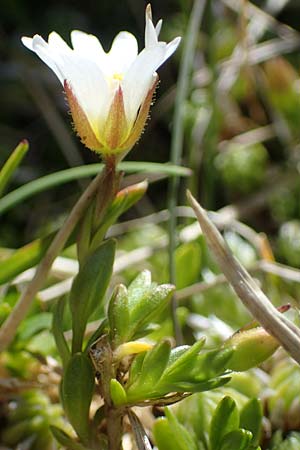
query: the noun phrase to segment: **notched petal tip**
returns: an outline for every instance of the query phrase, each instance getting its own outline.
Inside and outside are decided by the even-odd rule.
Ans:
[[[64,88],[71,113],[75,130],[80,138],[81,142],[88,148],[97,152],[101,152],[102,147],[103,147],[96,137],[92,129],[88,119],[86,115],[80,105],[77,99],[73,93],[71,87],[66,79],[64,82]]]
[[[152,21],[152,10],[151,5],[149,2],[146,7],[145,13],[146,15],[146,20],[149,19]]]

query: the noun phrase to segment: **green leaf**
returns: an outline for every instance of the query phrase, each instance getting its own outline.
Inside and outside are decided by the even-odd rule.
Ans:
[[[156,344],[151,350],[147,352],[144,359],[141,373],[140,378],[142,384],[154,387],[159,381],[168,363],[169,357],[171,350],[171,346],[169,340],[163,340]]]
[[[220,349],[208,351],[199,354],[197,358],[197,365],[196,363],[198,373],[197,377],[198,381],[218,375],[224,372],[227,366],[231,361],[232,355],[235,351],[231,348],[227,348],[225,349]]]
[[[119,216],[129,209],[136,203],[138,202],[145,193],[148,186],[148,182],[144,181],[143,182],[127,187],[118,192],[116,197],[108,208],[103,218],[100,226],[93,238],[91,245],[91,249],[96,248],[103,239],[109,227],[116,222]]]
[[[225,435],[222,441],[221,445],[220,450],[234,450],[232,449],[241,450],[246,450],[250,449],[250,445],[252,438],[252,434],[250,431],[241,429],[237,429],[232,431]]]
[[[10,281],[15,277],[24,271],[30,268],[39,263],[39,262],[46,252],[56,233],[52,233],[44,238],[35,240],[28,244],[18,249],[5,259],[0,260],[0,285]]]
[[[43,238],[35,240],[28,244],[18,249],[4,260],[4,259],[0,261],[0,285],[9,281],[24,271],[37,264],[38,264],[46,252],[49,246],[56,234],[56,232],[54,232]],[[145,186],[144,182],[133,186],[133,191],[124,189],[118,193],[116,198],[109,207],[101,225],[101,229],[105,232],[110,225],[119,215],[124,213],[129,208],[142,196]],[[75,243],[78,235],[77,228],[70,237],[65,247],[66,248]],[[81,241],[80,246],[80,254],[85,252]]]
[[[29,145],[27,140],[22,140],[10,156],[2,168],[0,172],[0,197],[1,197],[11,178],[17,168],[23,159],[29,149]]]
[[[111,379],[110,382],[110,394],[114,405],[117,406],[125,405],[127,402],[127,397],[126,392],[121,384],[115,379]]]
[[[184,243],[177,248],[175,253],[176,269],[176,287],[178,290],[186,287],[196,282],[199,278],[201,267],[201,245],[197,242],[192,242],[188,243]],[[186,270],[188,266],[189,270]]]
[[[63,319],[65,306],[65,299],[63,298],[56,303],[53,314],[52,330],[56,345],[64,366],[65,367],[68,362],[70,358],[70,350],[66,340],[64,336]]]
[[[230,381],[230,377],[224,376],[206,380],[201,382],[195,380],[189,381],[183,381],[185,380],[175,382],[165,383],[165,390],[168,392],[187,392],[194,393],[207,391],[215,389],[224,385]],[[161,388],[161,386],[158,387]]]
[[[129,315],[128,300],[128,295],[126,287],[120,283],[115,289],[109,303],[108,312],[108,317],[110,329],[110,333],[111,339],[115,347],[125,342],[129,327],[130,319]]]
[[[220,450],[222,441],[225,435],[233,431],[238,429],[239,425],[239,413],[235,401],[231,398],[226,396],[218,405],[215,411],[211,421],[210,431],[209,433],[211,450]]]
[[[252,443],[254,445],[258,445],[261,432],[262,425],[263,411],[261,402],[256,398],[254,398],[249,400],[243,408],[240,413],[240,427],[245,429],[251,431],[253,436]]]
[[[130,310],[131,311],[138,305],[143,302],[144,298],[151,292],[152,285],[151,278],[151,272],[147,270],[143,270],[131,283],[128,288],[128,299]]]
[[[21,341],[25,341],[42,330],[51,328],[52,314],[47,312],[40,312],[35,315],[28,318],[24,321],[22,323],[19,330],[18,337]]]
[[[172,350],[171,353],[169,362],[168,367],[165,371],[161,382],[165,382],[170,383],[179,380],[188,380],[193,378],[193,370],[195,366],[196,357],[202,348],[205,342],[205,338],[203,338],[198,341],[194,343],[192,347],[186,346],[178,347]]]
[[[90,164],[60,171],[40,178],[36,180],[32,181],[13,191],[8,194],[0,200],[0,214],[2,214],[16,205],[37,194],[56,186],[65,184],[65,183],[98,174],[103,168],[103,164]],[[132,173],[136,172],[143,173],[148,173],[163,174],[167,176],[189,176],[191,173],[190,169],[178,166],[167,164],[140,162],[126,161],[117,165],[119,169],[128,173]]]
[[[130,379],[132,383],[127,390],[127,397],[129,402],[132,402],[160,396],[165,394],[165,391],[159,392],[157,385],[167,365],[171,349],[170,342],[166,340],[158,343],[150,350],[146,353],[141,366],[138,371],[133,367],[137,376],[134,380],[131,375]]]
[[[149,295],[147,295],[140,300],[136,302],[132,309],[132,299],[129,294],[130,321],[130,328],[135,331],[145,327],[147,325],[153,320],[155,316],[159,315],[169,301],[173,293],[175,288],[173,285],[166,284],[158,286],[150,291]]]
[[[133,361],[130,368],[129,377],[128,381],[126,385],[127,388],[132,385],[135,380],[138,379],[139,376],[141,372],[144,359],[146,355],[146,352],[142,353],[141,353],[136,356]]]
[[[153,428],[153,432],[156,444],[159,450],[197,450],[196,444],[193,438],[185,428],[180,424],[175,416],[167,408],[165,409],[166,417],[164,418],[160,418],[155,421]]]
[[[78,435],[85,445],[88,443],[90,435],[89,413],[94,387],[94,371],[90,359],[85,354],[77,353],[71,357],[66,367],[62,383],[62,396],[63,404],[67,417]]]
[[[50,429],[52,433],[55,438],[62,446],[71,450],[90,450],[86,447],[75,441],[67,434],[62,430],[59,428],[55,426],[50,426]]]
[[[84,334],[86,325],[89,318],[96,308],[100,306],[103,301],[104,295],[109,284],[112,273],[115,251],[115,241],[111,239],[106,241],[98,247],[94,253],[90,255],[74,280],[71,290],[69,299],[72,316],[73,342],[72,340],[72,353],[76,353],[77,351],[81,351]]]

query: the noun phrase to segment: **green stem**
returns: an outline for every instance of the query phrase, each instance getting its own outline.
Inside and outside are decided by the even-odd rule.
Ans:
[[[63,248],[67,240],[94,196],[101,181],[103,176],[101,172],[90,184],[76,203],[61,229],[59,230],[48,249],[44,257],[40,263],[32,280],[22,294],[10,315],[0,329],[0,352],[7,348],[14,338],[16,331],[20,323],[26,315],[30,307],[35,296],[43,284],[51,267],[54,260]]]
[[[188,93],[190,79],[190,75],[193,64],[196,47],[198,32],[205,5],[205,0],[195,0],[191,14],[184,44],[183,54],[180,66],[179,76],[177,86],[177,93],[175,103],[174,119],[171,146],[171,164],[180,164],[183,150],[184,128],[183,120],[184,118],[184,109],[185,103]],[[176,227],[177,223],[176,216],[176,209],[178,197],[179,178],[175,176],[170,180],[168,196],[168,208],[170,212],[169,228],[169,273],[171,283],[176,284],[175,250],[176,246]],[[173,296],[172,303],[172,317],[176,341],[178,345],[182,342],[182,335],[176,312],[177,306],[176,300]]]

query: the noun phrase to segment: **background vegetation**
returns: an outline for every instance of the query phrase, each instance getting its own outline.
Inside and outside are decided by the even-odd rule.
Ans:
[[[252,319],[225,281],[209,252],[189,209],[185,208],[185,190],[187,186],[207,209],[219,211],[216,220],[234,254],[255,276],[275,306],[291,303],[290,317],[297,321],[300,296],[300,174],[300,6],[297,0],[269,0],[250,3],[246,0],[203,0],[204,9],[195,34],[195,49],[188,74],[186,94],[178,84],[178,73],[182,73],[184,50],[193,3],[188,0],[152,1],[154,19],[164,18],[162,37],[166,41],[180,34],[185,39],[174,58],[160,70],[161,82],[146,131],[126,160],[164,163],[171,160],[170,148],[178,147],[180,164],[191,169],[191,175],[180,179],[177,195],[177,236],[175,256],[178,316],[186,343],[192,344],[205,334],[207,350],[219,344]],[[97,156],[83,148],[72,131],[67,106],[56,78],[44,65],[21,45],[19,36],[39,33],[45,38],[53,29],[68,41],[70,30],[77,28],[98,35],[107,50],[112,39],[119,30],[125,29],[135,33],[142,47],[145,2],[134,0],[93,2],[65,1],[2,1],[0,29],[0,163],[3,164],[21,139],[28,139],[30,148],[9,187],[10,191],[42,176],[71,167],[98,162]],[[208,436],[213,414],[217,423],[216,405],[229,411],[231,405],[218,403],[227,395],[235,400],[236,419],[230,431],[243,427],[253,433],[252,448],[237,445],[236,449],[256,448],[259,441],[262,449],[300,449],[300,415],[299,366],[281,350],[260,367],[235,375],[227,387],[192,396],[155,423],[151,438],[161,450],[190,448],[221,450]],[[71,247],[64,255],[68,259],[51,272],[48,282],[21,328],[10,352],[5,353],[1,360],[0,386],[3,402],[2,414],[6,427],[1,441],[10,448],[49,448],[27,438],[60,422],[63,411],[56,405],[59,376],[57,351],[50,331],[53,302],[67,293],[59,283],[74,275],[75,250]],[[119,238],[114,284],[121,281],[128,285],[143,268],[150,269],[155,282],[165,283],[170,280],[167,246],[170,229],[167,225],[169,180],[163,177],[151,184],[144,198],[121,217],[119,224],[113,226],[109,233]],[[29,196],[17,204],[0,202],[1,224],[0,244],[2,261],[15,249],[58,228],[87,182],[86,177]],[[9,279],[3,281],[3,299],[0,305],[0,319],[4,322],[28,278],[24,277],[10,284]],[[18,434],[13,427],[21,421],[12,412],[26,404],[26,421],[31,405],[43,405],[43,423],[27,422]],[[150,336],[155,340],[173,334],[170,315],[163,312],[159,320],[160,327]],[[176,97],[183,94],[183,100],[180,104],[179,124],[183,125],[183,142],[174,132]],[[246,412],[253,399],[259,399],[259,405],[254,407],[259,424],[246,423]],[[182,444],[168,448],[170,432]],[[164,414],[158,409],[149,413],[152,428],[153,418]],[[17,380],[20,384],[10,387],[3,380]],[[38,384],[44,393],[26,390]],[[142,180],[141,174],[132,174],[131,181]],[[45,289],[52,286],[61,286],[58,292]],[[161,178],[152,173],[148,179]],[[47,433],[49,445],[55,445]],[[17,446],[26,441],[30,443],[23,447]]]

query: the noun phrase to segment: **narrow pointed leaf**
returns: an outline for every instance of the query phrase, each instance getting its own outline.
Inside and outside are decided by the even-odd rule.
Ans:
[[[91,255],[90,255],[74,280],[71,290],[69,299],[72,316],[72,327],[73,331],[72,352],[75,353],[81,350],[86,325],[89,318],[96,308],[101,305],[112,274],[115,250],[115,240],[107,240]]]
[[[131,385],[127,391],[128,400],[132,402],[134,399],[141,398],[153,397],[153,392],[156,397],[157,395],[157,391],[156,387],[162,375],[164,370],[167,365],[171,349],[169,341],[163,341],[155,345],[153,349],[147,352],[143,360],[143,363],[136,381]]]
[[[115,379],[111,379],[110,382],[110,394],[114,405],[117,406],[125,405],[127,402],[127,397],[126,392],[121,384]]]
[[[63,318],[65,306],[65,300],[62,298],[56,303],[53,314],[53,321],[52,326],[53,334],[57,348],[63,363],[64,368],[66,366],[70,358],[71,353],[68,345],[64,336],[63,323]]]
[[[141,301],[136,303],[134,309],[130,309],[130,326],[136,330],[144,327],[150,322],[162,311],[169,301],[175,288],[173,285],[165,284],[166,285],[161,285],[152,290],[152,292]]]
[[[253,435],[252,442],[253,445],[258,445],[262,427],[263,411],[261,402],[257,398],[253,398],[248,401],[241,411],[240,416],[240,427],[245,429],[251,431],[252,435]]]
[[[9,182],[11,178],[26,154],[29,148],[28,141],[24,140],[19,143],[19,144],[15,149],[6,162],[0,171],[0,197],[1,197]]]
[[[62,430],[59,428],[54,426],[50,426],[51,431],[56,440],[64,447],[65,447],[71,450],[88,450],[87,447],[82,445],[78,442],[74,441],[71,437]]]
[[[242,450],[250,450],[250,448],[249,448],[252,438],[252,434],[250,431],[241,429],[237,429],[232,431],[226,435],[224,437],[221,444],[220,449],[221,450],[231,450],[235,449]]]
[[[109,322],[111,339],[116,347],[125,341],[128,335],[130,320],[129,316],[128,299],[128,295],[126,287],[120,283],[116,288],[110,300],[108,310],[108,316]]]
[[[94,371],[90,359],[85,355],[81,353],[77,353],[71,357],[66,367],[62,383],[62,398],[65,411],[70,422],[78,435],[85,444],[89,442],[90,435],[89,414],[90,406],[94,389]]]
[[[64,184],[71,181],[96,175],[103,169],[103,164],[90,164],[60,171],[40,178],[30,182],[4,196],[0,201],[0,214],[2,214],[13,207],[31,197],[43,191],[48,190],[53,187]],[[150,173],[161,174],[167,176],[189,176],[191,173],[190,169],[169,164],[152,163],[142,162],[126,161],[120,163],[118,166],[120,170],[123,170],[127,173]]]
[[[91,248],[94,248],[97,244],[97,243],[102,241],[109,227],[116,222],[118,218],[126,211],[139,201],[146,191],[148,186],[148,182],[144,181],[143,182],[130,186],[119,191],[109,208],[108,208],[104,217],[101,225],[94,236],[91,244]]]
[[[130,310],[131,311],[138,305],[143,302],[143,299],[150,293],[152,285],[151,284],[151,273],[147,270],[143,270],[131,283],[128,288],[128,298]]]
[[[228,397],[224,397],[222,401],[218,405],[215,411],[211,421],[210,431],[209,433],[211,450],[220,450],[221,446],[224,436],[234,430],[238,429],[239,425],[239,413],[236,404],[232,398]]]
[[[38,264],[46,252],[56,233],[56,231],[43,238],[37,239],[26,245],[16,250],[5,259],[1,259],[0,264],[0,285],[9,281],[24,271]],[[126,190],[119,191],[123,194],[118,194],[116,198],[108,208],[106,215],[101,226],[102,238],[108,228],[118,217],[129,209],[134,203],[140,199],[144,192],[145,188],[145,181],[136,185],[136,190],[126,195]],[[77,235],[77,230],[75,230],[70,237],[65,247],[66,248],[76,242]],[[120,199],[123,199],[122,203]],[[116,206],[118,203],[118,209]]]
[[[197,446],[193,438],[189,433],[186,428],[182,425],[171,411],[166,408],[165,410],[166,414],[166,418],[160,418],[156,420],[153,427],[153,431],[155,442],[159,450],[197,450]]]
[[[195,365],[196,357],[205,343],[205,338],[203,338],[195,343],[190,347],[185,346],[186,350],[182,354],[178,352],[178,349],[172,350],[169,364],[164,374],[164,379],[171,381],[169,382],[179,379],[188,379],[190,374],[192,377],[191,369],[193,369]],[[180,356],[174,360],[173,353]]]

